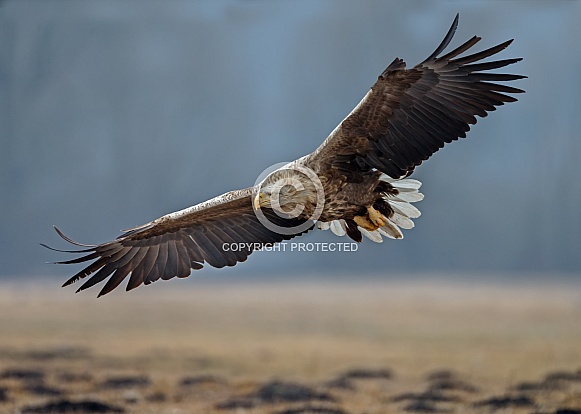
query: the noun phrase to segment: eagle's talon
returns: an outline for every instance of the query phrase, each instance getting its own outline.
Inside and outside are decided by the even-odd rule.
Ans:
[[[367,207],[367,215],[363,216],[355,216],[354,220],[358,226],[372,232],[385,225],[386,223],[386,219],[379,211],[372,207]]]
[[[377,227],[375,228],[383,227],[386,223],[386,219],[379,211],[372,207],[367,208],[369,220]]]
[[[377,229],[378,228],[375,224],[371,222],[367,216],[355,216],[354,219],[355,223],[360,227],[369,231],[373,231]]]

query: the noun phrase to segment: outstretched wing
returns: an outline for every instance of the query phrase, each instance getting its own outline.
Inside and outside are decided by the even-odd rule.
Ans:
[[[202,268],[205,262],[214,267],[234,266],[237,262],[243,262],[258,247],[286,240],[303,233],[291,235],[280,234],[264,226],[255,215],[251,202],[252,188],[243,190],[233,191],[187,209],[169,214],[142,226],[129,230],[113,241],[97,245],[86,245],[75,242],[55,228],[60,236],[69,242],[87,248],[82,250],[64,252],[77,253],[88,253],[82,257],[56,263],[71,264],[95,260],[62,285],[67,286],[87,276],[91,276],[77,291],[81,291],[109,278],[99,294],[101,296],[113,290],[129,275],[128,291],[142,284],[149,284],[160,279],[168,280],[174,277],[184,278],[190,274],[192,269],[197,270]],[[305,223],[305,220],[279,217],[272,209],[260,209],[267,219],[275,225],[286,228],[295,227]]]
[[[462,57],[457,57],[482,39],[475,36],[454,50],[442,56],[438,57],[451,41],[458,23],[458,14],[445,38],[436,50],[423,62],[410,69],[406,69],[404,60],[396,58],[379,77],[375,84],[355,109],[330,135],[317,150],[307,157],[307,163],[319,170],[334,169],[349,177],[356,173],[377,169],[393,178],[398,178],[408,175],[419,165],[447,143],[465,136],[471,125],[476,123],[476,116],[484,117],[497,106],[516,101],[512,94],[525,92],[521,89],[493,83],[497,81],[511,81],[526,77],[519,75],[492,73],[484,71],[500,68],[518,62],[520,58],[482,62],[478,62],[495,54],[510,46],[511,40],[477,53]]]

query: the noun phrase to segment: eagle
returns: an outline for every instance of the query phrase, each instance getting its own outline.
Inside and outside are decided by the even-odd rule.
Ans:
[[[115,289],[129,276],[126,291],[163,279],[184,278],[205,264],[218,268],[244,262],[252,252],[301,235],[313,229],[330,230],[338,236],[346,236],[359,243],[363,236],[380,243],[383,237],[398,239],[403,237],[402,229],[411,229],[420,212],[412,203],[422,200],[419,181],[409,178],[415,168],[446,144],[465,137],[472,124],[505,103],[517,101],[513,94],[524,93],[521,89],[497,83],[522,79],[526,76],[489,72],[515,63],[523,58],[483,61],[508,47],[513,39],[476,53],[464,54],[482,39],[476,36],[443,55],[457,28],[459,15],[456,15],[451,27],[435,51],[422,62],[409,69],[401,58],[390,63],[360,102],[314,152],[270,171],[249,188],[229,192],[188,208],[165,215],[146,224],[127,230],[114,240],[97,245],[81,244],[67,237],[55,226],[57,233],[66,241],[81,248],[74,250],[54,250],[82,255],[71,260],[55,262],[61,264],[75,264],[87,262],[85,267],[65,282],[63,287],[90,276],[77,291],[82,291],[108,279],[98,295],[103,296]]]

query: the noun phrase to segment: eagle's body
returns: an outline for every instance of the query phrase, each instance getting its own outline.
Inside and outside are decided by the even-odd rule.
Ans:
[[[508,41],[480,52],[460,57],[481,39],[474,37],[445,55],[439,56],[453,37],[458,21],[457,17],[441,44],[426,60],[410,69],[397,58],[388,66],[359,104],[332,132],[315,151],[274,171],[253,187],[228,193],[197,205],[168,215],[128,231],[112,241],[98,245],[82,245],[69,239],[56,229],[67,241],[88,248],[78,251],[87,255],[61,263],[78,263],[95,260],[67,281],[65,286],[92,274],[80,291],[109,278],[99,295],[109,293],[130,275],[127,290],[162,279],[187,276],[207,263],[215,267],[231,266],[246,259],[257,246],[279,242],[307,232],[315,226],[361,241],[363,235],[379,243],[383,237],[403,238],[400,228],[409,229],[420,213],[411,203],[421,200],[420,182],[407,178],[414,169],[444,145],[466,135],[477,116],[484,117],[498,106],[517,100],[509,94],[524,92],[520,89],[493,82],[518,80],[525,76],[485,72],[515,63],[521,59],[510,59],[480,62],[504,49],[513,41]],[[239,249],[225,249],[226,244],[246,245]]]

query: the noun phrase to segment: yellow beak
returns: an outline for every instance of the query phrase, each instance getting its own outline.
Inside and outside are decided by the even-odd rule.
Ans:
[[[257,194],[253,201],[254,210],[255,209],[260,209],[264,199],[264,195],[262,193],[258,193],[260,194]]]

